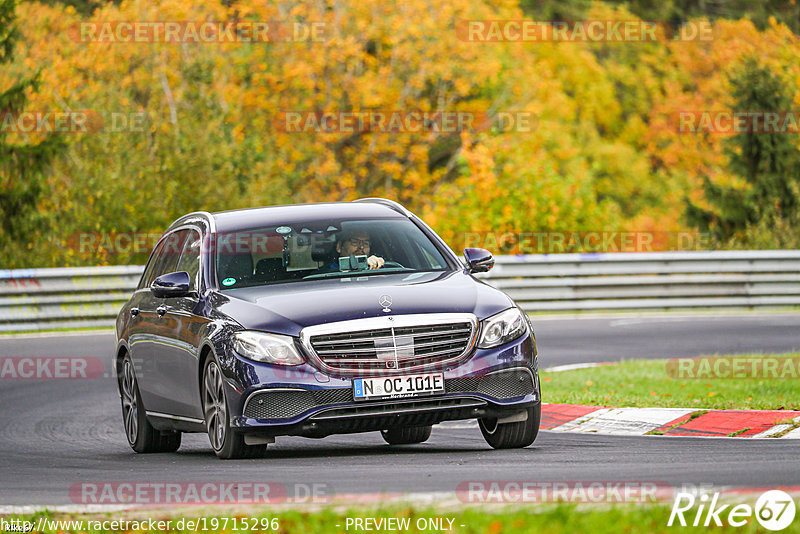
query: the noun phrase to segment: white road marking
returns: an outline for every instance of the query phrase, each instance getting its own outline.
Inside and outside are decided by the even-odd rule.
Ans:
[[[672,322],[679,322],[696,321],[700,319],[709,320],[726,320],[734,318],[743,318],[762,321],[767,320],[772,320],[776,317],[784,316],[795,317],[798,312],[790,311],[782,312],[760,311],[754,311],[751,313],[729,313],[731,314],[720,313],[708,314],[699,312],[695,314],[684,314],[671,316],[667,314],[661,315],[641,315],[629,317],[616,318],[608,316],[604,317],[609,320],[609,327],[615,327],[647,323]],[[790,326],[795,323],[789,323]]]
[[[642,435],[692,412],[696,409],[661,408],[607,408],[592,412],[575,420],[570,421],[552,429],[554,431],[577,432],[585,433],[590,432],[619,435]]]
[[[621,326],[626,324],[635,324],[643,322],[654,322],[675,320],[680,321],[703,319],[719,319],[742,318],[760,320],[766,320],[781,316],[796,317],[799,312],[792,310],[757,310],[749,311],[733,310],[729,311],[721,310],[698,310],[692,313],[688,313],[684,311],[676,312],[665,312],[661,311],[641,312],[593,313],[594,312],[554,314],[529,314],[532,321],[551,321],[574,320],[607,320],[611,323],[616,323]],[[624,321],[630,319],[629,323]]]
[[[782,436],[778,439],[800,439],[800,428],[795,428],[795,429]]]
[[[751,438],[764,438],[769,437],[776,434],[784,431],[792,427],[794,425],[786,424],[780,424],[772,427],[755,435],[751,436]]]
[[[38,332],[15,334],[0,334],[0,341],[7,339],[15,339],[44,338],[74,336],[97,335],[114,335],[115,331],[113,327],[111,328],[72,331],[60,331]]]
[[[592,363],[586,363],[568,364],[541,369],[546,372],[556,372],[567,371],[608,365],[612,362],[594,362]]]

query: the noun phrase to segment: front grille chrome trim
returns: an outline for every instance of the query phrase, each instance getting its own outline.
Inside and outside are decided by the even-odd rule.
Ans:
[[[349,343],[361,343],[379,341],[390,341],[392,340],[391,336],[377,336],[375,337],[351,338],[345,341],[344,340],[328,341],[319,341],[318,344],[322,345],[326,345],[346,342]],[[424,335],[428,336],[447,335],[466,333],[471,332],[471,329],[454,329],[441,332],[431,332]],[[410,326],[429,326],[427,325],[407,325]],[[321,335],[321,333],[316,333],[313,335]],[[341,333],[339,332],[331,332],[334,333]]]
[[[477,317],[470,313],[434,313],[426,314],[392,315],[315,325],[303,328],[300,334],[300,341],[315,366],[325,373],[336,376],[390,376],[421,371],[433,368],[439,369],[463,361],[474,351],[477,341],[479,323]],[[464,345],[463,349],[457,347],[419,354],[398,356],[397,362],[419,359],[425,363],[399,368],[356,369],[329,365],[322,358],[331,356],[328,349],[321,356],[312,344],[311,339],[316,336],[321,336],[391,329],[395,330],[412,327],[440,326],[444,327],[460,323],[469,323],[469,328],[459,327],[440,332],[416,333],[418,337],[446,336],[452,334],[468,334],[465,345],[463,340],[443,340],[438,342],[427,341],[419,343],[421,348],[432,347],[431,343],[444,344],[450,341],[454,344]],[[315,343],[331,345],[335,343],[373,343],[377,339],[382,340],[386,338],[391,341],[392,337],[383,336],[367,337],[345,339],[327,343],[320,341]],[[374,353],[377,349],[368,347],[353,347],[352,354],[360,355]],[[453,351],[455,355],[433,362],[424,362],[429,358],[434,358]],[[357,358],[342,358],[342,365],[363,363]],[[376,359],[362,358],[373,363]],[[397,336],[407,336],[407,333],[401,333]]]
[[[443,341],[437,341],[418,343],[414,344],[415,348],[422,348],[436,346],[447,342],[447,340]],[[375,352],[375,348],[352,348],[347,350],[353,354]],[[319,354],[335,354],[340,352],[338,350],[322,349],[318,349],[315,351]],[[462,333],[468,332],[471,330],[464,329],[459,332]],[[452,343],[461,343],[461,340],[453,340]],[[318,342],[318,344],[327,343],[332,343],[330,342]]]

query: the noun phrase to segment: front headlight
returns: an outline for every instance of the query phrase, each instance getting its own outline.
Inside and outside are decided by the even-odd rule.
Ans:
[[[289,336],[248,331],[234,333],[234,349],[243,357],[260,362],[288,366],[295,366],[304,363],[304,358],[296,349],[293,338]]]
[[[527,330],[527,321],[520,309],[516,307],[513,307],[482,321],[481,336],[478,344],[478,348],[492,348],[509,342],[523,335]]]

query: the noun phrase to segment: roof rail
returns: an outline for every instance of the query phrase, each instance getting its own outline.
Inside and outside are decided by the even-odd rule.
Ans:
[[[392,200],[382,198],[374,197],[366,197],[368,198],[363,198],[352,201],[353,202],[366,202],[382,204],[389,207],[395,211],[404,215],[410,218],[413,214],[400,203]]]

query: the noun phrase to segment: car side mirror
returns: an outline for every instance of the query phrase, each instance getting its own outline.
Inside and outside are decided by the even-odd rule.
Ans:
[[[159,298],[182,297],[189,295],[190,291],[190,278],[188,273],[184,271],[179,271],[161,275],[154,280],[151,285],[151,289],[154,295]]]
[[[494,265],[494,259],[491,253],[487,250],[479,248],[464,248],[464,255],[469,272],[472,273],[488,272]]]

